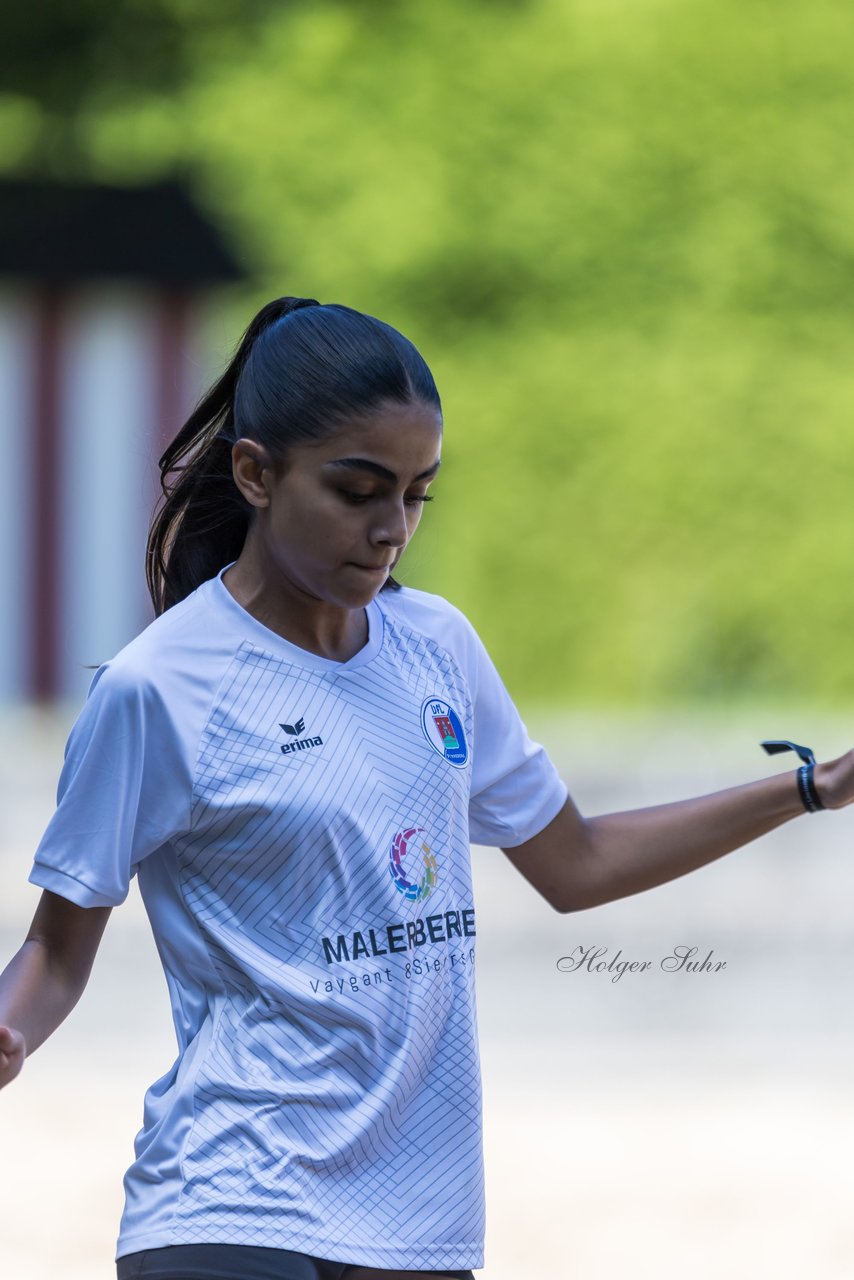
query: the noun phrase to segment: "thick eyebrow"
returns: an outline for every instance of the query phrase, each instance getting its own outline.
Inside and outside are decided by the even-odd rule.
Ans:
[[[326,466],[364,470],[395,483],[398,479],[394,472],[383,466],[368,459],[354,458],[345,458],[327,462]],[[440,458],[429,468],[415,477],[414,481],[422,480],[434,476],[441,464]]]

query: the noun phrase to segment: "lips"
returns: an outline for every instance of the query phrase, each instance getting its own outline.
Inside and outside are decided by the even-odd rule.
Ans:
[[[391,566],[389,563],[378,566],[369,566],[357,564],[352,562],[353,566],[362,569],[363,571],[375,573],[383,573],[389,570]]]

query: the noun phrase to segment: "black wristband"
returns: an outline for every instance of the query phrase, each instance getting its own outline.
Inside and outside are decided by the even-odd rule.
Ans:
[[[804,805],[808,812],[815,812],[825,808],[818,794],[814,781],[814,776],[815,763],[802,764],[797,771],[798,788]]]
[[[803,762],[797,771],[797,783],[800,796],[806,810],[812,813],[826,808],[819,796],[814,782],[815,756],[811,749],[786,740],[767,740],[760,744],[768,754],[776,754],[780,752],[791,750],[795,752]]]

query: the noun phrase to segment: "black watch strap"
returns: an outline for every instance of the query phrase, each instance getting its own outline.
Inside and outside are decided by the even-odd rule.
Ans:
[[[797,782],[799,793],[805,808],[810,813],[826,808],[819,797],[814,781],[815,757],[812,749],[787,740],[766,740],[760,744],[769,755],[791,750],[795,752],[803,763],[797,771]]]

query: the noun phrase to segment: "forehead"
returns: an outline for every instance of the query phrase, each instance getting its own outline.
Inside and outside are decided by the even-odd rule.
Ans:
[[[351,456],[370,457],[381,463],[384,458],[396,460],[400,466],[409,461],[422,463],[425,468],[438,459],[442,436],[442,419],[437,409],[420,403],[404,405],[386,403],[375,410],[352,416],[341,422],[332,433],[315,446],[318,460],[329,461]]]

